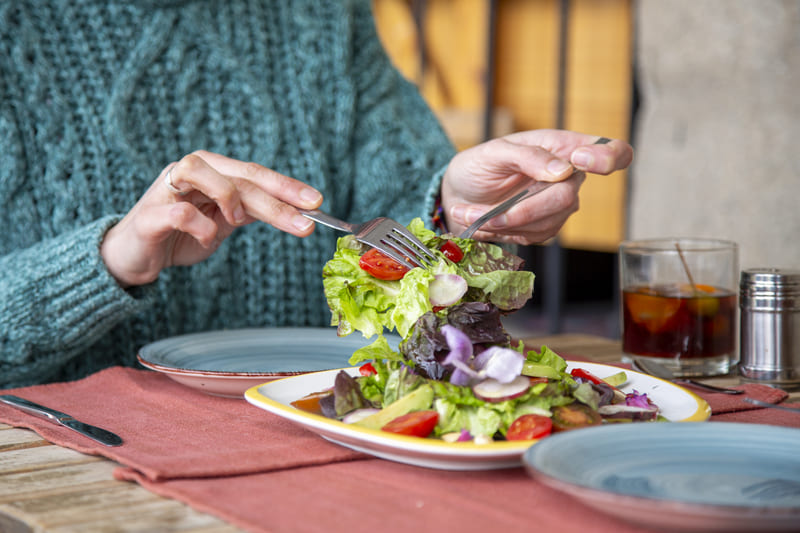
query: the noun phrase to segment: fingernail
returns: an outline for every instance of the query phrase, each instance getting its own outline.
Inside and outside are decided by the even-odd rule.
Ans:
[[[453,221],[461,221],[465,220],[466,208],[462,206],[454,206],[450,211],[450,216]]]
[[[239,205],[235,209],[233,213],[235,223],[241,223],[245,221],[246,215],[243,206]]]
[[[464,219],[467,224],[471,224],[479,218],[484,215],[485,211],[480,210],[475,208],[468,208],[464,214]]]
[[[572,163],[577,167],[583,169],[587,169],[591,167],[594,162],[594,158],[590,150],[586,149],[578,149],[572,154],[571,159]]]
[[[500,214],[489,221],[487,224],[488,228],[501,229],[507,227],[507,216],[504,214]]]
[[[310,188],[303,188],[300,192],[300,198],[304,201],[309,203],[313,203],[318,202],[321,198],[321,194],[317,190]]]
[[[549,174],[555,177],[559,177],[572,168],[569,162],[558,159],[556,159],[549,162],[546,168]]]
[[[295,215],[292,220],[292,225],[297,229],[301,231],[306,231],[313,223],[311,220],[302,215]]]

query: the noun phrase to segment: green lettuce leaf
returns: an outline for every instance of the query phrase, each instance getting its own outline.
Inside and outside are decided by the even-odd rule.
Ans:
[[[438,256],[439,261],[432,267],[411,269],[401,280],[391,281],[377,280],[359,267],[359,257],[369,249],[350,235],[340,238],[334,256],[323,268],[323,282],[326,298],[331,311],[331,324],[337,326],[340,337],[359,330],[367,339],[386,330],[395,331],[404,339],[419,317],[432,310],[428,289],[437,274],[458,274],[466,280],[469,288],[462,301],[476,301],[492,303],[505,312],[520,309],[532,294],[534,277],[533,272],[518,270],[522,265],[522,259],[492,244],[448,236],[439,236],[425,227],[421,219],[417,218],[408,225],[409,229]],[[458,263],[453,263],[438,249],[448,239],[454,240],[465,252],[465,257]]]
[[[439,421],[436,430],[439,435],[448,433],[461,432],[464,428],[473,436],[483,435],[491,437],[500,430],[503,420],[502,414],[495,409],[488,407],[488,405],[476,407],[459,405],[442,398],[436,398],[434,402],[434,408],[439,415]]]
[[[370,344],[356,350],[351,356],[348,363],[355,366],[364,362],[375,361],[390,361],[405,362],[404,356],[392,348],[384,335],[380,334],[376,340]],[[379,369],[373,365],[377,370]]]
[[[546,346],[542,346],[541,351],[537,352],[533,350],[528,351],[526,355],[526,360],[535,363],[546,365],[551,367],[561,374],[569,375],[566,371],[568,365],[564,359],[555,352]]]

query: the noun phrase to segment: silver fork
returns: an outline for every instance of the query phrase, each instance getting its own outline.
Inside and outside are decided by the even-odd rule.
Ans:
[[[471,238],[474,233],[488,221],[501,213],[506,211],[518,203],[543,191],[558,182],[535,181],[533,185],[498,205],[480,217],[461,233],[460,238]],[[594,144],[608,144],[611,140],[602,136]],[[574,172],[570,177],[575,174]]]
[[[410,268],[431,266],[438,261],[436,255],[431,251],[414,235],[403,225],[389,218],[379,217],[361,224],[354,224],[343,221],[319,210],[309,210],[297,209],[301,214],[314,221],[338,230],[353,234],[358,241],[369,245],[373,247]]]

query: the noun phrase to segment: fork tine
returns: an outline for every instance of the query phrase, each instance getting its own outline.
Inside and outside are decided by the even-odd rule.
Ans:
[[[395,225],[392,228],[393,234],[398,240],[400,242],[412,252],[419,257],[421,261],[432,265],[437,259],[435,255],[412,233],[408,229],[403,226]]]
[[[410,269],[412,268],[424,266],[417,258],[398,251],[398,249],[383,240],[378,241],[365,237],[356,237],[359,241],[370,246],[377,249],[386,255],[406,266]]]
[[[436,256],[404,226],[391,219],[384,217],[379,217],[364,224],[356,234],[356,237],[378,249],[407,266],[411,265],[426,268],[436,260]]]
[[[386,235],[382,242],[415,261],[421,264],[419,266],[430,266],[432,263],[429,257],[430,252],[422,249],[412,241],[410,241],[403,236],[393,232]]]
[[[384,217],[375,218],[362,224],[351,224],[340,220],[318,210],[299,210],[303,215],[315,221],[342,231],[348,231],[359,241],[377,249],[393,259],[410,268],[431,266],[438,259],[418,238],[402,225],[391,219]]]
[[[398,254],[403,257],[406,264],[411,263],[418,267],[424,267],[427,265],[421,261],[420,256],[413,253],[405,246],[401,243],[393,239],[392,235],[386,235],[381,241],[382,246],[381,249],[385,254],[388,249],[394,254]],[[393,255],[392,257],[397,257]]]

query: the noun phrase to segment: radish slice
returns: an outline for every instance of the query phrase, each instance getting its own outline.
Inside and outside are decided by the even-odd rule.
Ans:
[[[468,288],[466,280],[462,277],[456,274],[437,274],[429,286],[429,298],[432,305],[438,307],[444,307],[449,306],[459,301],[466,292]]]
[[[379,409],[369,408],[362,408],[350,412],[343,417],[342,422],[348,424],[352,424],[357,422],[375,413],[379,412]]]
[[[526,393],[530,387],[530,381],[528,377],[524,376],[518,376],[509,383],[504,383],[492,378],[488,378],[473,386],[473,392],[478,398],[487,402],[500,402],[516,398]]]

